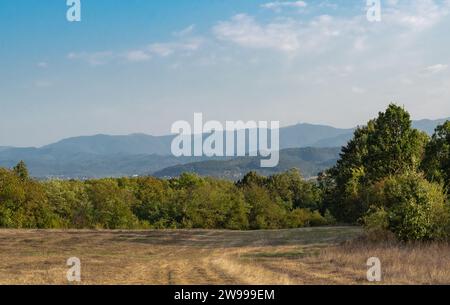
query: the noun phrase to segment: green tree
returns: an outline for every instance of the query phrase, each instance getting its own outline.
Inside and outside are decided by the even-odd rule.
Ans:
[[[120,188],[117,180],[111,179],[103,179],[101,180],[89,181],[87,184],[87,192],[89,199],[93,206],[93,220],[96,226],[100,228],[111,229],[130,229],[136,227],[138,222],[136,216],[132,213],[131,206],[133,205],[135,198],[131,192],[125,189]]]
[[[25,190],[22,185],[22,182],[17,175],[13,172],[9,170],[0,168],[0,227],[7,228],[17,228],[21,227],[22,223],[22,218],[21,207],[25,201],[26,197]]]
[[[199,228],[214,229],[218,228],[233,229],[246,229],[248,226],[247,213],[248,209],[241,191],[237,189],[233,183],[225,181],[221,181],[214,179],[206,179],[205,183],[192,190],[187,200],[188,206],[186,210],[185,226],[195,228]]]
[[[31,180],[24,180],[19,177],[16,172],[4,169],[0,169],[0,227],[23,228],[52,228],[59,227],[59,219],[52,211],[42,184]]]
[[[450,191],[450,121],[448,121],[437,127],[431,139],[426,148],[425,157],[422,164],[422,168],[427,177],[430,181],[436,181],[442,183],[446,186],[447,192]]]
[[[78,228],[76,229],[90,228],[94,227],[93,218],[93,207],[86,191],[86,184],[80,181],[49,181],[43,183],[51,209],[59,218],[61,222],[60,226],[66,228]]]
[[[134,213],[138,218],[140,220],[148,223],[151,227],[158,228],[162,228],[170,226],[170,207],[168,203],[171,195],[171,190],[167,182],[156,178],[149,177],[147,178],[139,178],[137,181],[136,187],[134,191],[136,199],[136,201],[132,208]]]
[[[378,181],[390,175],[401,174],[411,170],[417,170],[423,158],[425,146],[428,141],[428,136],[424,133],[412,128],[412,124],[409,113],[401,107],[391,103],[385,112],[380,112],[378,117],[374,122],[373,130],[368,134],[367,143],[367,153],[363,160],[366,170],[367,177],[371,181]]]
[[[372,208],[365,218],[367,224],[372,231],[378,227],[381,231],[386,228],[397,235],[399,239],[407,241],[416,240],[426,240],[445,239],[448,233],[447,229],[450,222],[450,208],[447,202],[441,185],[426,180],[423,175],[412,171],[399,175],[389,177],[373,186],[368,190],[370,203]]]
[[[265,185],[269,191],[273,199],[276,200],[279,198],[284,202],[289,209],[304,208],[314,210],[319,210],[321,202],[321,192],[316,183],[305,181],[298,169],[292,169],[286,172],[274,175],[266,179],[262,185]]]
[[[336,166],[321,177],[321,185],[327,187],[323,189],[325,205],[340,221],[355,222],[362,217],[369,207],[367,203],[367,190],[375,183],[393,175],[400,175],[406,172],[418,170],[422,161],[426,144],[429,137],[424,133],[412,128],[409,112],[391,103],[385,112],[380,112],[377,118],[369,122],[367,126],[358,128],[355,132],[354,137],[343,150]]]
[[[239,181],[237,182],[237,186],[240,187],[247,187],[253,185],[261,186],[262,187],[266,185],[268,180],[267,177],[262,176],[258,174],[258,173],[254,171],[250,171]]]
[[[266,188],[253,184],[243,189],[246,202],[250,205],[249,220],[251,230],[252,229],[279,229],[285,227],[287,213],[289,212],[285,205],[281,200],[275,201],[271,198],[269,191]]]
[[[353,137],[346,146],[342,148],[342,152],[339,159],[334,167],[319,176],[319,185],[322,187],[324,206],[340,221],[352,223],[364,214],[367,208],[361,198],[361,190],[367,185],[365,160],[367,156],[368,150],[367,143],[369,134],[373,131],[374,126],[374,122],[370,121],[367,126],[357,128]]]
[[[13,170],[18,177],[23,180],[25,180],[29,178],[29,173],[26,165],[24,161],[22,159],[13,169]]]

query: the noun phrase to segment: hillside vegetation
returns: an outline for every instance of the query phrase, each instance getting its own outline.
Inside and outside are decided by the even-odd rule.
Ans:
[[[0,169],[0,227],[13,228],[94,228],[117,229],[160,228],[252,229],[268,229],[295,228],[312,225],[325,225],[333,218],[327,219],[320,214],[320,191],[316,184],[303,180],[298,171],[294,170],[267,178],[251,173],[237,183],[211,178],[204,178],[191,174],[183,174],[178,178],[167,180],[150,177],[107,179],[80,181],[52,181],[40,182],[29,179],[25,163],[20,163],[12,170]]]
[[[378,238],[387,238],[391,235],[403,241],[444,240],[450,236],[450,209],[448,197],[450,184],[450,122],[446,122],[437,128],[431,139],[427,134],[413,128],[408,111],[392,104],[374,120],[356,130],[353,138],[343,149],[335,166],[319,175],[318,182],[306,181],[297,170],[289,170],[284,173],[264,176],[252,171],[236,182],[214,178],[205,178],[186,173],[168,180],[149,177],[106,179],[82,181],[53,181],[39,182],[30,178],[25,163],[21,162],[12,170],[0,169],[0,226],[10,228],[100,228],[111,229],[156,228],[249,229],[271,229],[294,228],[340,223],[363,224],[372,236]],[[318,155],[304,151],[300,158],[313,160]],[[295,150],[287,151],[295,154]]]

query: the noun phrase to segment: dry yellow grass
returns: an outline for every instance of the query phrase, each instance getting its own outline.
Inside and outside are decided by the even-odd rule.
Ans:
[[[450,245],[447,243],[420,243],[404,244],[392,242],[380,243],[373,243],[362,240],[357,240],[335,247],[331,247],[321,252],[321,254],[313,259],[308,257],[307,262],[321,260],[323,263],[324,268],[335,268],[341,272],[346,270],[355,272],[357,270],[357,266],[366,261],[368,257],[378,257],[382,265],[382,284],[450,284]],[[365,274],[360,274],[358,281],[364,281],[366,278]]]
[[[82,284],[366,284],[366,262],[369,257],[378,256],[382,262],[384,283],[392,284],[415,283],[450,283],[450,247],[446,245],[385,246],[381,245],[369,245],[359,242],[344,242],[355,238],[361,234],[360,228],[338,227],[288,230],[243,232],[235,231],[182,230],[178,231],[60,231],[38,230],[0,230],[0,284],[67,284],[66,273],[68,269],[65,261],[70,257],[79,257],[81,261]]]

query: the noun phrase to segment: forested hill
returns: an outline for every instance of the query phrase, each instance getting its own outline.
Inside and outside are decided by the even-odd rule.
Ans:
[[[169,167],[153,174],[158,177],[167,178],[176,177],[185,172],[195,173],[201,176],[207,176],[235,180],[240,180],[247,172],[254,171],[262,175],[267,176],[286,171],[293,168],[299,169],[305,178],[315,177],[320,172],[333,166],[339,157],[340,148],[301,148],[285,149],[280,152],[280,161],[278,166],[273,168],[260,168],[260,157],[243,157],[225,161],[215,160],[191,163]]]
[[[207,175],[238,179],[247,169],[254,169],[258,161],[254,158],[240,158],[230,161],[229,158],[221,162],[208,159],[207,163],[189,163],[205,161],[205,158],[176,158],[171,155],[170,147],[174,135],[162,136],[153,136],[142,134],[134,134],[122,136],[100,135],[70,138],[38,148],[19,148],[0,146],[0,167],[10,168],[22,160],[26,162],[33,177],[44,178],[54,177],[65,178],[93,178],[156,174],[163,176],[170,176],[177,175],[182,168]],[[332,164],[337,157],[333,155],[330,159],[322,160],[321,155],[325,150],[314,150],[314,148],[342,147],[352,138],[354,129],[340,129],[329,126],[308,124],[303,123],[280,129],[280,149],[312,147],[308,150],[319,155],[315,161],[304,160],[302,155],[295,155],[297,151],[283,151],[280,166],[273,170],[259,170],[263,173],[271,173],[275,171],[287,169],[291,166],[300,168],[305,176],[314,176],[326,166]],[[437,125],[446,121],[442,120],[429,120],[413,121],[413,127],[431,134]],[[5,146],[9,143],[0,143]],[[327,152],[336,150],[332,149]]]

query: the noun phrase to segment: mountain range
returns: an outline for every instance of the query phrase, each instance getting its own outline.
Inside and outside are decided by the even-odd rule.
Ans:
[[[57,177],[62,178],[92,178],[143,175],[154,175],[162,177],[175,176],[184,171],[196,172],[200,174],[234,179],[238,178],[248,170],[257,170],[264,174],[269,174],[295,167],[300,168],[306,177],[316,176],[317,172],[333,165],[337,158],[341,146],[345,145],[352,136],[355,128],[342,129],[324,125],[316,125],[303,123],[280,129],[280,165],[273,169],[259,169],[259,158],[224,158],[186,157],[176,158],[171,153],[171,142],[175,136],[154,136],[143,134],[134,134],[121,136],[101,135],[76,137],[65,139],[55,143],[38,148],[20,148],[0,146],[0,167],[11,168],[21,160],[26,162],[32,176],[39,178]],[[413,122],[414,127],[431,135],[438,124],[442,124],[446,119],[439,120],[422,120]],[[310,157],[316,155],[315,159]]]
[[[241,179],[247,173],[251,171],[267,176],[286,171],[293,168],[298,168],[306,179],[316,176],[320,172],[333,166],[336,162],[339,156],[341,150],[339,147],[331,148],[320,148],[309,147],[305,148],[293,148],[285,149],[280,151],[280,161],[277,167],[271,168],[260,168],[260,157],[242,157],[229,160],[211,160],[178,165],[172,166],[156,172],[152,174],[157,177],[164,178],[176,177],[183,173],[187,172],[196,173],[202,176],[216,177],[235,181]]]

